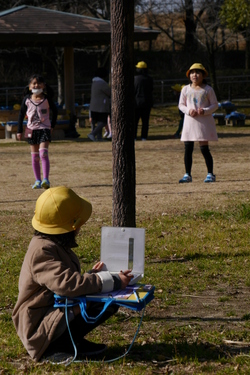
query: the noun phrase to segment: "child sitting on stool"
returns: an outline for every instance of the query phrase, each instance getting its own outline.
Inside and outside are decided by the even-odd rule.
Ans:
[[[54,308],[54,294],[71,298],[84,295],[110,291],[125,288],[133,277],[130,270],[120,272],[118,277],[112,275],[107,271],[102,271],[103,263],[98,261],[89,273],[82,274],[78,257],[71,249],[78,246],[76,242],[76,237],[81,227],[90,217],[92,210],[91,204],[85,199],[80,197],[70,189],[63,186],[48,189],[38,198],[32,224],[35,230],[23,262],[19,280],[19,291],[18,300],[13,311],[13,321],[18,334],[28,353],[37,362],[44,355],[51,355],[58,352],[75,353],[69,334],[66,322],[64,308]],[[119,309],[115,306],[110,306],[96,323],[89,324],[81,317],[79,304],[68,311],[69,327],[79,355],[88,356],[101,353],[106,349],[106,345],[93,343],[86,340],[85,335],[104,322]],[[98,316],[103,307],[103,303],[90,303],[87,310],[89,316]]]

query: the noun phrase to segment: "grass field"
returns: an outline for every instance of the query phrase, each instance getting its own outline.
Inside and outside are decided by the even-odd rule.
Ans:
[[[96,329],[88,338],[97,342],[105,342],[109,347],[102,362],[71,363],[68,367],[46,363],[34,363],[28,356],[13,327],[11,315],[18,293],[18,279],[22,261],[33,232],[31,222],[36,200],[42,191],[33,191],[30,186],[34,182],[28,145],[23,143],[0,141],[1,169],[0,234],[0,374],[132,374],[250,374],[250,273],[249,231],[250,223],[250,170],[249,166],[250,126],[239,128],[218,126],[219,141],[210,145],[213,156],[217,180],[216,184],[203,184],[206,173],[204,161],[197,144],[194,151],[193,184],[177,184],[184,172],[183,157],[183,144],[172,137],[178,125],[178,112],[176,107],[153,109],[148,142],[135,142],[136,162],[136,215],[137,227],[146,227],[146,243],[145,282],[155,285],[155,300],[147,306],[140,331],[128,356],[115,362],[105,363],[104,361],[121,356],[128,348],[133,338],[139,322],[139,314],[123,309],[105,325]],[[112,153],[111,142],[91,142],[86,138],[90,128],[80,128],[81,137],[76,140],[57,141],[50,144],[51,178],[52,185],[67,185],[93,203],[93,215],[80,232],[79,245],[76,251],[81,261],[82,271],[86,270],[98,260],[100,249],[100,228],[105,225],[112,225]]]

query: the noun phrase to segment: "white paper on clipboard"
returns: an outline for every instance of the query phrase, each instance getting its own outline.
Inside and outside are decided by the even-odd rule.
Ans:
[[[145,248],[145,228],[113,227],[102,227],[101,236],[101,254],[100,259],[104,264],[103,270],[107,270],[111,273],[118,273],[122,270],[131,269],[134,276],[130,283],[131,286],[140,280],[144,277]]]

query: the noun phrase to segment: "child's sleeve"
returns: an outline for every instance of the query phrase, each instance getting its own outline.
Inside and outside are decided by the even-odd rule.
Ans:
[[[187,107],[186,92],[185,86],[181,91],[179,100],[179,104],[178,107],[181,112],[185,114],[189,115],[189,108]]]
[[[204,115],[210,115],[215,112],[218,108],[218,103],[216,95],[212,87],[209,87],[208,94],[207,92],[209,102],[209,106],[203,108],[204,112]]]

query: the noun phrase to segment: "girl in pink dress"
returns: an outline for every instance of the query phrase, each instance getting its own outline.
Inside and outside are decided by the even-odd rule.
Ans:
[[[187,72],[186,76],[190,79],[191,83],[182,88],[179,103],[179,108],[185,115],[183,129],[181,137],[181,141],[183,141],[185,146],[185,153],[184,160],[186,171],[183,178],[178,182],[183,183],[192,182],[191,170],[192,166],[192,157],[194,146],[194,141],[198,141],[200,146],[201,153],[203,154],[206,163],[208,175],[203,182],[215,182],[215,176],[213,173],[213,159],[209,149],[208,142],[211,141],[218,141],[215,122],[212,115],[218,107],[217,99],[213,88],[208,85],[204,79],[209,75],[203,65],[199,63],[194,63]]]

